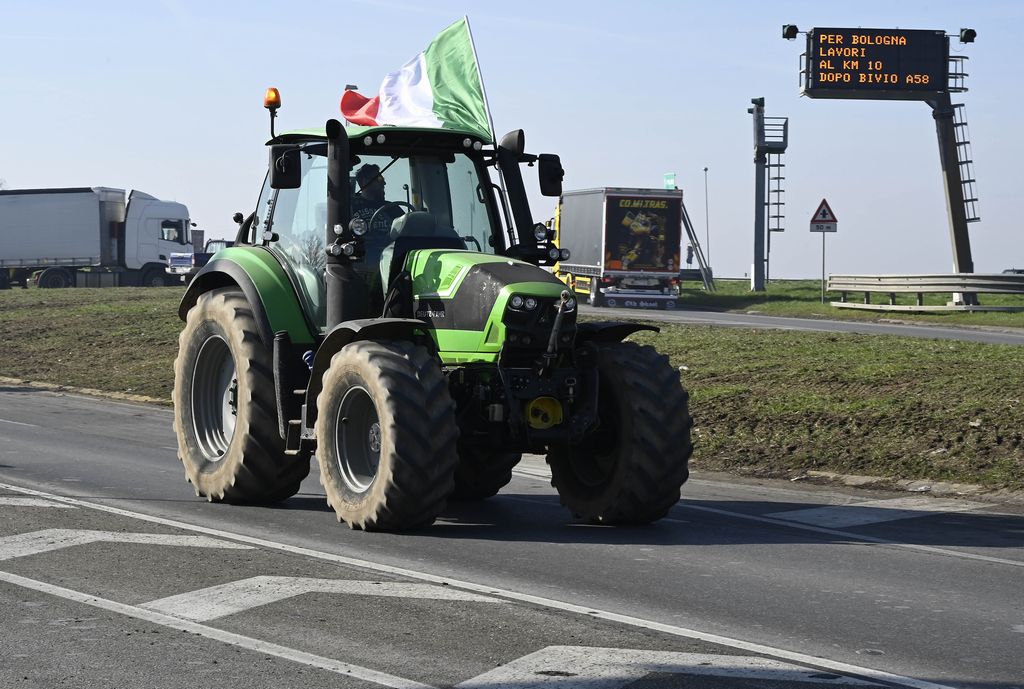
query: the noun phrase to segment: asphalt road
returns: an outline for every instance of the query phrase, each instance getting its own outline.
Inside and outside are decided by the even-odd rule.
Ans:
[[[958,340],[994,344],[1024,345],[1024,328],[972,327],[958,327],[931,325],[917,325],[897,322],[883,323],[768,316],[749,313],[737,313],[695,310],[683,310],[673,311],[612,308],[581,306],[581,314],[608,319],[643,319],[675,324],[694,324],[759,329],[778,329],[800,331],[853,333]]]
[[[10,387],[0,392],[0,686],[208,686],[575,687],[590,689],[688,687],[891,686],[1021,688],[1024,676],[1024,516],[1020,503],[967,500],[696,476],[668,518],[646,528],[618,529],[573,524],[549,485],[543,462],[529,457],[500,496],[481,504],[452,506],[432,529],[404,535],[351,532],[326,508],[315,472],[296,496],[275,509],[216,505],[195,498],[177,459],[169,410]]]

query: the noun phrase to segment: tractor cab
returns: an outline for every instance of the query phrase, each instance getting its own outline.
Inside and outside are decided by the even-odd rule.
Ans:
[[[298,132],[280,136],[270,150],[277,164],[267,176],[244,242],[265,246],[280,259],[301,294],[303,306],[316,330],[326,328],[326,287],[324,276],[329,246],[344,234],[351,235],[348,259],[366,287],[364,312],[347,314],[351,319],[380,316],[391,281],[401,270],[402,262],[411,248],[443,248],[493,254],[504,251],[506,242],[479,141],[467,136],[434,130],[352,127],[344,131],[349,140],[349,157],[343,185],[350,217],[328,229],[328,164],[326,136],[319,132]],[[382,190],[379,197],[368,192],[373,186]],[[348,228],[337,234],[338,226]]]

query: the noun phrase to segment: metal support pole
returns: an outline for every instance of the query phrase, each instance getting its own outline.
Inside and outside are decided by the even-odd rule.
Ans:
[[[955,273],[972,273],[974,270],[967,224],[954,121],[954,110],[948,93],[929,103],[933,110],[939,147],[940,161],[944,174],[944,182],[953,251],[954,269]]]
[[[821,232],[822,238],[822,272],[821,295],[821,303],[825,305],[826,295],[826,262],[825,257],[826,253],[825,248],[825,242],[826,232]]]
[[[765,284],[770,283],[770,259],[771,249],[772,233],[770,230],[766,230],[765,234],[766,240],[765,245],[764,276]],[[766,199],[764,206],[766,212],[769,208],[769,205]],[[764,183],[768,186],[768,180]],[[766,169],[766,176],[767,174],[767,167]]]
[[[766,157],[764,123],[764,98],[756,98],[751,100],[754,107],[747,110],[753,117],[753,125],[755,149],[755,206],[754,229],[754,252],[751,276],[751,291],[765,291],[765,207]]]
[[[708,166],[703,167],[704,175],[705,199],[705,215],[706,241],[705,245],[707,256],[707,261],[709,265],[711,261],[710,246],[709,221],[708,189]]]
[[[751,291],[765,291],[765,192],[766,156],[763,152],[755,155],[755,208],[754,231],[754,252],[751,279]]]

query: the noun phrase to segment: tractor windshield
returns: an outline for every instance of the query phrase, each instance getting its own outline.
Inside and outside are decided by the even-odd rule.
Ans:
[[[370,295],[383,294],[389,271],[380,265],[386,249],[393,241],[392,224],[408,212],[428,212],[439,236],[459,236],[468,250],[495,253],[486,192],[480,192],[482,169],[477,162],[462,154],[433,154],[401,156],[360,154],[350,179],[352,216],[365,220],[369,228],[364,240],[367,255],[355,265],[370,285]],[[271,190],[267,181],[261,195],[252,240],[257,243],[268,230],[277,236],[270,246],[292,276],[310,319],[321,328],[325,324],[324,242],[326,237],[327,163],[325,156],[310,152],[302,155],[302,183],[298,189]]]

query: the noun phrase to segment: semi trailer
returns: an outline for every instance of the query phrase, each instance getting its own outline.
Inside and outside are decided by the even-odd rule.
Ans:
[[[183,204],[160,200],[146,193],[105,187],[0,190],[0,289],[17,283],[26,288],[32,279],[41,287],[161,286],[173,283],[165,271],[166,260],[173,251],[191,251],[188,234],[190,224],[187,208]]]

